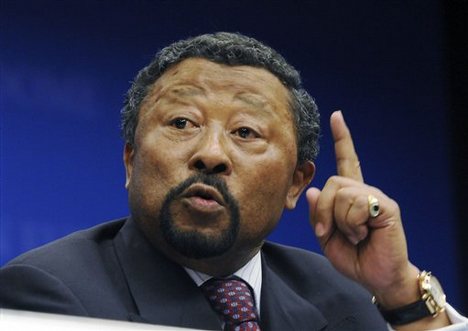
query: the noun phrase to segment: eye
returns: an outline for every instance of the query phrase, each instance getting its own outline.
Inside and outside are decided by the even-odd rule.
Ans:
[[[188,119],[184,118],[176,118],[170,122],[171,125],[178,129],[185,129],[187,126],[188,125],[192,124],[191,123]]]
[[[245,127],[242,127],[233,132],[236,134],[240,137],[244,139],[251,139],[258,138],[259,136],[255,131],[249,128]]]

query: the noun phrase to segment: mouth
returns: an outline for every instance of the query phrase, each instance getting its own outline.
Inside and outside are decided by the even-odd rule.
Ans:
[[[210,186],[200,183],[196,183],[191,186],[183,193],[182,198],[186,199],[186,201],[189,201],[191,205],[197,209],[209,210],[218,209],[225,206],[226,204],[223,197],[220,192],[216,189]]]

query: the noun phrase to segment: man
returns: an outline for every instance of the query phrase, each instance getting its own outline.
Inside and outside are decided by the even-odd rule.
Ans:
[[[276,52],[255,40],[238,34],[218,33],[180,41],[162,50],[149,66],[140,71],[128,93],[123,113],[124,159],[131,217],[108,223],[77,233],[28,253],[10,262],[0,272],[0,303],[3,307],[210,329],[275,330],[384,330],[388,327],[383,315],[394,328],[409,330],[440,328],[451,324],[441,296],[422,287],[435,279],[409,263],[398,205],[379,190],[364,183],[349,131],[340,112],[332,114],[331,122],[336,154],[338,175],[330,178],[323,189],[311,188],[307,191],[312,225],[328,261],[313,253],[264,242],[277,223],[284,208],[292,209],[314,175],[319,133],[318,114],[313,100],[301,85],[299,74]],[[249,318],[237,323],[242,312],[248,312]],[[461,318],[451,311],[451,319]],[[378,304],[372,304],[370,291]],[[229,292],[231,296],[221,297],[222,292]]]

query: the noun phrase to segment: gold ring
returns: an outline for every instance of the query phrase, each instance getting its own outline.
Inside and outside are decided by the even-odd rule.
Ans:
[[[368,195],[368,204],[369,214],[371,218],[373,218],[377,217],[380,213],[380,208],[378,199],[372,195]]]

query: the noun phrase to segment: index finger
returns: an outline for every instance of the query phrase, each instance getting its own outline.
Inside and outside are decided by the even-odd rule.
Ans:
[[[331,114],[330,123],[331,129],[334,141],[336,162],[337,164],[337,174],[344,177],[351,178],[358,181],[363,182],[363,178],[358,157],[355,150],[351,134],[345,122],[341,111],[336,111]]]

